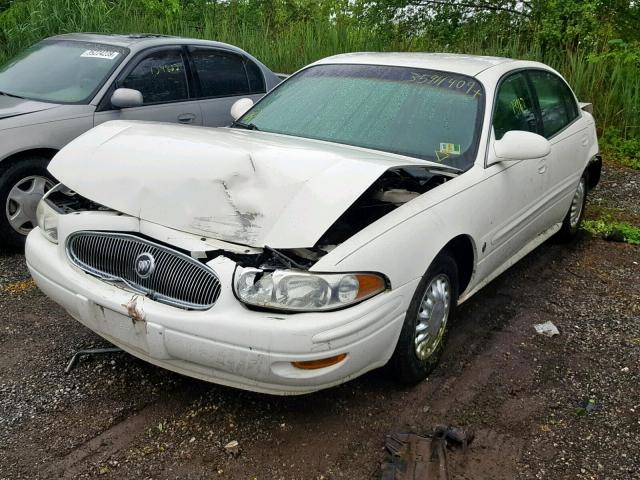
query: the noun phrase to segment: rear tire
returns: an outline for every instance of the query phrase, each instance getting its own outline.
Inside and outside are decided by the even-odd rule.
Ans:
[[[36,225],[35,213],[37,204],[44,194],[58,182],[47,172],[48,158],[36,156],[19,159],[0,174],[0,246],[14,250],[19,250],[24,248],[26,236]]]
[[[589,182],[588,174],[585,170],[577,186],[568,212],[563,220],[562,226],[556,235],[557,242],[568,243],[575,239],[577,235],[584,216]]]
[[[395,379],[404,384],[413,385],[425,379],[435,368],[442,354],[450,325],[456,309],[459,285],[457,265],[448,252],[441,252],[430,266],[417,287],[410,305],[394,352],[387,366],[389,374]]]

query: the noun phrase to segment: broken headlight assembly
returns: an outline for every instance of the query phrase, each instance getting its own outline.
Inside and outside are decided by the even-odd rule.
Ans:
[[[38,204],[36,211],[37,224],[45,238],[54,243],[58,243],[58,224],[59,216],[74,212],[93,211],[111,211],[111,210],[80,195],[62,184],[58,184],[47,192]]]
[[[327,311],[343,308],[360,302],[376,295],[387,289],[387,281],[382,275],[370,273],[322,274],[291,270],[266,271],[256,268],[237,267],[234,276],[234,290],[238,299],[248,305],[270,309],[296,312]]]
[[[58,244],[58,226],[59,212],[57,211],[46,201],[46,196],[39,201],[36,211],[37,224],[43,236],[48,240],[54,243]]]

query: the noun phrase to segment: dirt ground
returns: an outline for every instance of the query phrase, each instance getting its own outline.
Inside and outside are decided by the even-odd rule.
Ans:
[[[428,434],[436,424],[451,424],[475,431],[476,437],[467,452],[453,451],[449,454],[451,479],[640,479],[640,247],[603,241],[583,235],[571,246],[544,244],[462,306],[452,328],[443,361],[428,380],[413,388],[400,388],[378,370],[345,385],[303,397],[279,398],[216,386],[164,371],[123,353],[82,359],[68,376],[63,368],[75,350],[108,344],[76,322],[32,286],[21,255],[0,253],[0,479],[66,478],[207,479],[378,479],[383,459],[385,434],[396,431]],[[624,209],[636,217],[640,203],[640,172],[609,167],[592,200],[597,206]],[[551,320],[561,333],[553,338],[536,335],[532,325]],[[237,439],[241,453],[235,458],[224,451],[224,444]]]

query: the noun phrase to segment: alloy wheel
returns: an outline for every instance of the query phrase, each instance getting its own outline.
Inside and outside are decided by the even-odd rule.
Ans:
[[[38,203],[45,193],[54,186],[54,181],[46,177],[37,175],[33,175],[20,179],[11,189],[7,198],[5,211],[9,223],[15,231],[23,235],[27,235],[37,224],[36,215],[36,211]]]

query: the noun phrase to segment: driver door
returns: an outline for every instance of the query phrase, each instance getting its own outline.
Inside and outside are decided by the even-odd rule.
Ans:
[[[489,143],[488,164],[484,171],[485,179],[482,183],[484,193],[486,213],[478,218],[489,219],[488,225],[479,226],[478,231],[485,233],[480,243],[483,251],[480,253],[479,278],[489,274],[511,259],[539,234],[545,230],[544,215],[544,202],[548,179],[547,157],[540,159],[531,159],[493,163],[495,142],[500,140],[509,131],[516,130],[527,131],[540,134],[540,120],[529,81],[523,72],[516,72],[505,78],[499,85],[495,102],[491,138]]]
[[[183,50],[179,47],[158,48],[146,53],[140,58],[133,61],[133,68],[127,68],[107,94],[94,118],[94,125],[98,125],[104,122],[112,120],[141,120],[188,124],[193,125],[202,125],[202,116],[198,101],[192,99],[190,83]],[[139,107],[117,109],[112,106],[110,102],[111,95],[116,88],[128,88],[140,91],[143,97],[143,105]]]

